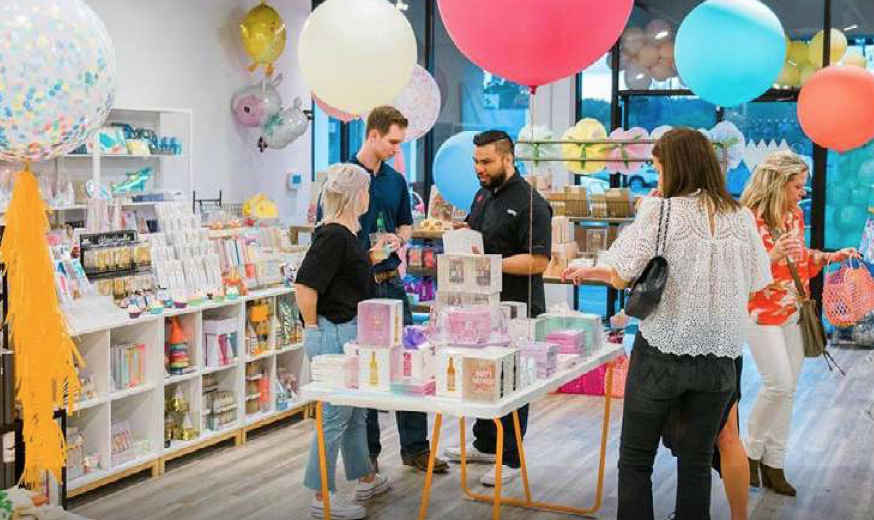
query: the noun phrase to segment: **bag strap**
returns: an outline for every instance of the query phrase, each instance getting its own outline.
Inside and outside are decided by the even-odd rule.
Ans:
[[[668,227],[670,216],[670,203],[669,199],[663,198],[660,210],[659,226],[658,230],[656,256],[661,256],[663,253],[664,245],[667,240]],[[663,229],[663,223],[664,225],[664,232]]]
[[[797,290],[803,302],[809,300],[809,297],[806,292],[803,284],[799,276],[795,265],[787,255],[785,259]],[[781,234],[778,230],[771,228],[770,230],[775,245]]]

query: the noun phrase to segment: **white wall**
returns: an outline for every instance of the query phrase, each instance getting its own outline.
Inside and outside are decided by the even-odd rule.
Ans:
[[[248,63],[239,35],[239,24],[247,11],[258,4],[258,0],[210,0],[190,1],[168,0],[85,0],[105,23],[115,45],[118,61],[116,106],[143,108],[161,107],[188,108],[194,111],[193,161],[194,167],[194,188],[200,196],[213,197],[221,190],[226,200],[241,201],[259,191],[265,191],[279,204],[283,221],[294,221],[296,215],[306,215],[305,197],[299,208],[296,195],[285,189],[287,172],[300,171],[305,183],[310,179],[311,131],[283,150],[267,150],[262,154],[257,150],[258,131],[237,126],[230,110],[230,100],[235,91],[261,78],[264,68],[251,75],[246,70]],[[282,15],[287,27],[287,48],[275,66],[285,79],[279,89],[286,106],[290,106],[295,96],[303,98],[305,108],[309,108],[310,97],[297,66],[297,38],[311,7],[311,0],[285,0],[271,4]]]

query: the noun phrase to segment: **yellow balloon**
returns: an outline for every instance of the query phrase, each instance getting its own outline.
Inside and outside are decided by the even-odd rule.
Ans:
[[[867,59],[860,54],[855,53],[851,53],[846,55],[843,60],[844,65],[858,66],[864,69],[867,68]]]
[[[811,65],[806,65],[801,69],[800,78],[800,84],[803,85],[813,74],[817,72],[821,68]]]
[[[830,38],[830,63],[834,64],[840,61],[846,52],[848,44],[846,37],[842,32],[836,29],[831,29]],[[824,31],[819,31],[810,42],[809,49],[809,60],[812,65],[819,67],[823,67],[823,59]]]
[[[277,11],[263,2],[248,12],[241,24],[241,36],[246,53],[254,60],[254,64],[248,68],[253,72],[260,65],[266,65],[269,76],[273,71],[272,63],[283,53],[286,42],[286,31],[285,24]]]
[[[776,81],[776,85],[791,87],[800,86],[800,76],[801,72],[798,66],[786,61]]]
[[[599,121],[592,118],[583,118],[575,126],[568,129],[563,135],[563,139],[574,140],[606,139],[607,133],[603,124]],[[602,158],[606,156],[607,144],[590,144],[586,145],[572,144],[563,144],[562,149],[562,157],[566,159],[579,158]],[[570,172],[589,174],[599,172],[605,168],[606,163],[601,161],[589,161],[583,162],[570,160],[565,162],[566,167]]]
[[[810,63],[809,58],[809,51],[807,43],[803,41],[792,41],[787,48],[787,57],[798,66],[801,67]]]

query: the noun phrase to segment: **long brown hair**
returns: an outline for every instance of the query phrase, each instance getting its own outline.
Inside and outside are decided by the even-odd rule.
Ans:
[[[712,203],[713,208],[718,212],[728,212],[738,210],[741,206],[730,194],[726,187],[725,180],[712,144],[703,134],[696,130],[687,128],[677,128],[667,132],[655,143],[652,154],[662,163],[662,193],[665,198],[688,196],[700,190],[703,196]]]

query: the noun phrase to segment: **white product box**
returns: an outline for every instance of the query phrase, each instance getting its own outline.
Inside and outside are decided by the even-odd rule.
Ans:
[[[447,347],[436,350],[436,360],[435,372],[436,382],[436,395],[441,397],[456,398],[462,398],[463,374],[463,359],[467,356],[475,356],[483,351],[479,349],[474,349],[454,347]]]
[[[217,320],[204,320],[202,324],[202,329],[204,334],[220,335],[223,334],[230,334],[238,331],[239,321],[235,318],[229,318],[231,319]]]
[[[459,292],[473,294],[491,294],[500,293],[502,286],[502,259],[501,255],[438,254],[438,291]]]
[[[505,317],[507,321],[511,320],[527,318],[528,309],[527,308],[527,303],[519,302],[506,301],[499,304],[502,309],[506,308],[509,314],[505,313]]]
[[[417,349],[402,349],[400,355],[396,359],[397,364],[392,371],[392,376],[393,380],[415,385],[423,385],[434,379],[435,367],[435,349],[433,345],[427,343],[422,345]]]
[[[484,350],[502,355],[503,362],[502,377],[503,390],[502,395],[506,396],[520,389],[521,388],[520,377],[521,353],[518,349],[503,347],[488,347]]]
[[[403,349],[396,347],[373,347],[360,345],[358,349],[359,369],[359,389],[369,391],[382,391],[386,392],[391,391],[392,367],[398,365],[398,359],[401,355]]]
[[[463,378],[462,397],[464,401],[479,402],[495,402],[512,392],[514,354],[506,349],[484,349],[477,355],[465,357],[463,361]]]

